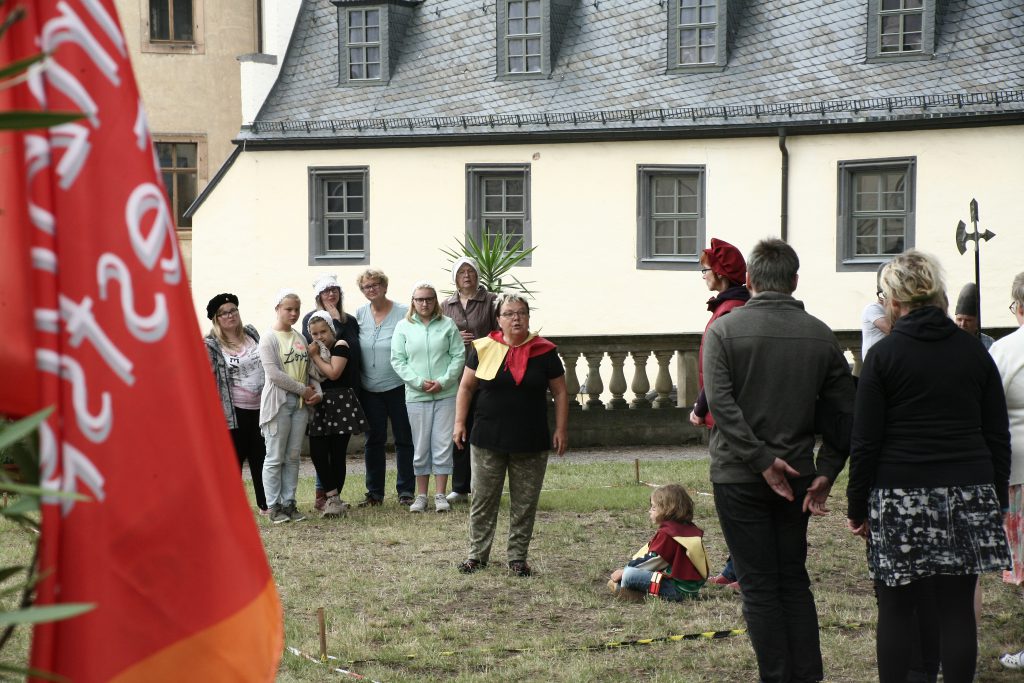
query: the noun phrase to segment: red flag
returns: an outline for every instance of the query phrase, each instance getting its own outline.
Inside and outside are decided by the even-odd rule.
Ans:
[[[28,13],[0,42],[0,66],[43,50],[49,55],[0,107],[82,112],[83,120],[0,139],[0,230],[0,309],[7,324],[0,350],[0,412],[19,414],[50,404],[57,408],[40,432],[43,486],[85,494],[90,503],[44,498],[38,603],[94,602],[97,608],[81,616],[36,628],[31,665],[81,681],[273,680],[282,647],[281,615],[274,584],[243,489],[197,324],[145,117],[112,0],[20,0]]]

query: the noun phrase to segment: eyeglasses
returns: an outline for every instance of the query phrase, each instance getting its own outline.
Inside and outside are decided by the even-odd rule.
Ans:
[[[437,297],[429,297],[417,298],[413,297],[413,302],[417,304],[427,304],[435,301]]]
[[[1020,309],[1020,305],[1017,301],[1013,301],[1009,306],[1009,311],[1014,314],[1016,315],[1017,311]]]
[[[708,268],[704,267],[706,268],[701,268],[700,272],[701,272],[702,275],[712,270],[712,268]]]
[[[382,287],[382,282],[377,282],[375,283],[367,283],[359,287],[363,292],[367,292]]]
[[[218,318],[224,318],[237,315],[240,311],[236,308],[216,313]]]
[[[529,312],[525,311],[515,311],[511,312],[504,312],[500,314],[501,318],[509,319],[518,318],[524,319],[529,317]]]

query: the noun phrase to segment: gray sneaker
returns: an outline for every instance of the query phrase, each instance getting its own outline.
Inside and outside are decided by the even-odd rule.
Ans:
[[[424,512],[427,506],[427,497],[424,493],[416,496],[415,501],[409,506],[409,511],[413,513],[420,513]]]
[[[444,513],[450,511],[450,506],[443,493],[437,493],[434,497],[435,510],[439,513]]]
[[[468,503],[470,499],[469,494],[452,491],[447,495],[446,499],[449,504],[464,503]]]
[[[342,499],[337,495],[327,497],[321,513],[321,517],[341,517],[346,515],[349,505],[340,500]]]
[[[270,510],[270,521],[274,524],[279,524],[292,521],[281,504],[274,504]]]
[[[293,501],[284,508],[284,513],[289,517],[289,521],[296,522],[305,520],[306,518],[297,508],[296,503]]]

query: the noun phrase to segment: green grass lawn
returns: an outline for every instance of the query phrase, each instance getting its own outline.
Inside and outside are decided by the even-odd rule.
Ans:
[[[528,580],[510,576],[504,571],[508,508],[503,505],[490,567],[473,575],[459,575],[454,566],[467,555],[467,506],[457,506],[452,513],[412,515],[397,505],[392,494],[382,507],[353,510],[348,518],[324,520],[312,516],[304,522],[273,526],[259,517],[259,526],[284,607],[286,644],[315,655],[319,649],[316,608],[325,609],[328,652],[340,658],[336,664],[378,681],[471,680],[621,681],[628,677],[664,681],[755,681],[754,655],[746,636],[656,643],[632,647],[587,649],[609,643],[744,627],[739,596],[724,588],[708,586],[704,599],[679,604],[650,600],[641,605],[613,601],[605,585],[609,575],[654,533],[647,518],[650,488],[636,484],[633,462],[572,463],[551,458],[529,559],[536,575]],[[811,520],[809,564],[821,625],[826,681],[875,681],[874,636],[875,606],[865,564],[863,542],[845,531],[844,480],[839,481],[830,516]],[[979,681],[1017,681],[1021,675],[1002,671],[996,659],[1001,652],[1024,646],[1024,608],[1019,591],[992,575],[983,577],[984,610],[979,639]],[[710,494],[706,461],[641,463],[641,479],[654,483],[681,482],[691,491],[714,571],[726,558]],[[284,653],[278,681],[342,680],[319,664]],[[20,553],[12,530],[0,528],[0,554],[5,564]],[[27,636],[23,631],[3,653],[8,661],[27,650]],[[361,498],[362,476],[350,476],[344,498]],[[312,480],[300,483],[300,507],[307,512],[312,500]]]

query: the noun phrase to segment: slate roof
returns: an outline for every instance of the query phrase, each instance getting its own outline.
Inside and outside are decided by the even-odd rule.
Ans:
[[[384,86],[339,86],[337,8],[327,0],[304,0],[278,80],[253,125],[242,130],[240,138],[252,140],[412,136],[464,132],[486,134],[538,131],[630,130],[676,126],[687,128],[870,121],[892,117],[921,118],[1007,114],[1024,116],[1024,4],[1019,0],[939,0],[934,58],[880,63],[866,61],[867,8],[865,0],[743,0],[729,3],[741,10],[730,17],[729,63],[720,73],[666,73],[668,3],[655,0],[578,0],[571,13],[550,79],[503,82],[496,79],[495,0],[425,0],[416,10],[403,40],[391,81]]]

